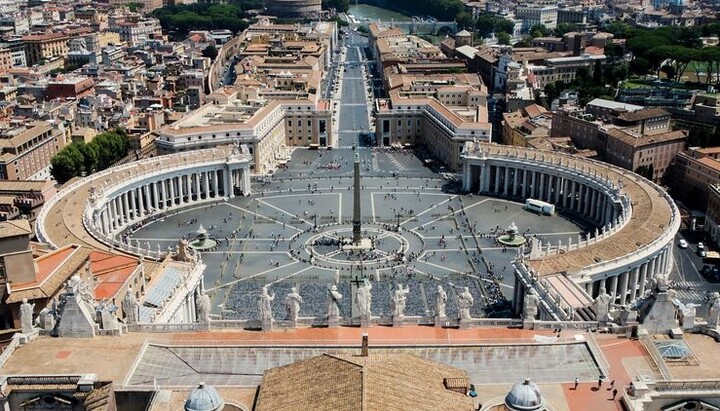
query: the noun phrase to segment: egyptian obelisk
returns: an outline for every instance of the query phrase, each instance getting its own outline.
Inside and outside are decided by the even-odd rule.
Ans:
[[[354,157],[354,192],[353,215],[353,244],[360,245],[361,241],[361,222],[360,199],[360,165],[359,152],[356,147]]]

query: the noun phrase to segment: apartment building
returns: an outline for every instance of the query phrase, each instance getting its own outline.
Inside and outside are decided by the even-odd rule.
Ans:
[[[182,118],[178,121],[162,128],[158,131],[155,143],[159,154],[163,154],[233,144],[245,144],[253,158],[252,168],[255,173],[270,173],[280,164],[284,163],[290,151],[289,146],[318,146],[322,147],[334,145],[331,123],[331,113],[329,102],[322,100],[317,104],[308,100],[274,100],[261,107],[248,105],[232,96],[225,105],[208,104]]]
[[[36,121],[20,124],[10,124],[0,133],[0,180],[35,180],[50,179],[50,159],[67,144],[68,136],[62,123],[54,124],[47,121]]]
[[[491,141],[492,125],[488,122],[487,103],[487,90],[478,74],[463,73],[459,74],[404,74],[397,71],[386,76],[389,98],[376,100],[376,131],[377,145],[386,147],[412,145],[422,145],[436,158],[454,170],[460,168],[460,155],[465,141]]]
[[[503,129],[503,141],[505,144],[525,147],[529,145],[529,141],[541,137],[546,137],[550,135],[550,131],[552,118],[550,112],[542,106],[536,104],[532,104],[513,112],[503,113],[503,119],[502,123]]]
[[[720,147],[699,148],[695,147],[676,153],[670,172],[666,181],[674,198],[676,198],[693,207],[703,207],[708,199],[708,193],[712,185],[720,184]]]
[[[36,34],[23,36],[22,41],[25,47],[26,59],[27,66],[32,66],[46,59],[57,56],[64,57],[68,51],[68,42],[70,39],[67,35],[60,33],[52,33],[48,34]]]
[[[560,107],[552,117],[551,136],[571,137],[575,145],[583,149],[595,150],[608,162],[633,171],[640,169],[648,172],[652,171],[652,179],[656,181],[662,180],[677,152],[682,151],[688,134],[683,130],[672,130],[670,124],[670,114],[663,109],[638,106],[601,99],[593,99],[584,109],[574,106]]]
[[[520,6],[515,8],[515,18],[522,21],[522,31],[528,33],[534,26],[543,25],[549,29],[554,29],[557,27],[558,19],[558,7],[550,5],[527,5],[525,6]]]

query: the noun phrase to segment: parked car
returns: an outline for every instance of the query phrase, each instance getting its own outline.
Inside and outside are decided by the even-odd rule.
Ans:
[[[701,242],[700,241],[697,245],[697,249],[700,250],[704,250],[705,248],[704,244]]]
[[[684,239],[680,239],[679,243],[679,247],[683,249],[687,248],[688,246],[688,244],[686,240]]]
[[[703,258],[707,257],[707,253],[706,250],[702,249],[698,251],[699,256]]]

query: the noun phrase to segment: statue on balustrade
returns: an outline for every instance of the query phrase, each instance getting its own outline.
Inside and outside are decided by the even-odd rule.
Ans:
[[[259,317],[262,322],[272,322],[272,311],[271,304],[275,297],[275,294],[270,295],[268,292],[268,286],[263,286],[258,300]]]
[[[472,295],[469,291],[469,287],[464,287],[463,291],[458,294],[457,305],[458,303],[458,309],[460,316],[460,320],[469,320],[472,318],[471,315],[470,310],[474,303],[474,299]]]
[[[285,298],[285,302],[287,313],[287,319],[293,322],[297,321],[299,314],[300,304],[304,301],[298,292],[296,287],[292,287],[291,292],[287,294]]]
[[[125,315],[126,323],[129,324],[136,324],[139,320],[139,307],[137,299],[131,285],[130,287],[129,285],[124,298],[122,304],[123,311]]]
[[[709,328],[717,329],[720,318],[720,293],[714,291],[710,296],[708,303],[708,310],[707,323]]]
[[[210,319],[210,312],[211,308],[210,297],[208,296],[203,288],[196,296],[196,307],[197,321],[201,323],[209,323]]]
[[[357,288],[356,295],[356,302],[359,312],[361,319],[370,320],[371,316],[371,310],[372,296],[371,294],[372,286],[369,279],[365,278],[363,285]]]
[[[603,287],[600,293],[594,301],[596,316],[597,321],[602,322],[609,322],[613,320],[609,312],[612,298]]]
[[[22,303],[20,307],[20,312],[21,332],[24,334],[30,334],[34,330],[33,323],[33,313],[35,304],[30,304],[26,298],[22,298]]]
[[[447,294],[441,285],[438,285],[437,291],[436,302],[436,316],[440,318],[446,317],[446,311],[445,311],[447,300]]]
[[[337,291],[337,287],[333,284],[328,291],[327,306],[328,320],[335,320],[339,319],[340,315],[339,306],[339,302],[342,298],[342,295]]]
[[[526,294],[524,298],[523,311],[523,320],[527,321],[531,321],[535,320],[539,312],[539,308],[540,300],[535,289],[530,289]]]
[[[393,316],[396,318],[400,318],[404,317],[404,313],[406,305],[407,300],[407,296],[409,292],[409,287],[404,287],[404,289],[402,284],[398,284],[397,288],[394,292],[392,300],[393,306]]]

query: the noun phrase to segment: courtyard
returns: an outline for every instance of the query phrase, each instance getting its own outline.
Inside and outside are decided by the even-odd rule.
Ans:
[[[343,317],[352,316],[352,285],[367,276],[373,283],[372,315],[387,316],[391,314],[391,295],[399,283],[410,287],[405,315],[433,316],[437,289],[440,284],[448,294],[447,316],[457,316],[456,294],[467,286],[475,301],[471,311],[474,317],[510,317],[508,300],[514,283],[511,264],[518,250],[502,246],[494,239],[513,222],[526,237],[536,236],[546,242],[556,243],[586,233],[583,227],[560,215],[542,216],[523,210],[522,204],[478,195],[460,195],[453,176],[433,172],[422,164],[422,155],[408,150],[390,151],[361,149],[361,210],[364,238],[371,238],[375,247],[369,252],[354,252],[341,249],[338,244],[352,236],[353,193],[352,188],[352,151],[348,149],[317,151],[297,149],[287,168],[253,182],[253,194],[246,197],[239,196],[224,202],[191,208],[148,221],[146,225],[126,234],[126,241],[153,249],[174,248],[180,238],[194,239],[201,224],[218,246],[201,254],[206,266],[204,285],[211,297],[214,315],[218,318],[257,319],[257,298],[263,285],[276,297],[272,303],[274,319],[285,319],[284,296],[295,286],[303,299],[299,316],[321,317],[325,315],[327,289],[334,284],[342,295],[340,310]]]

